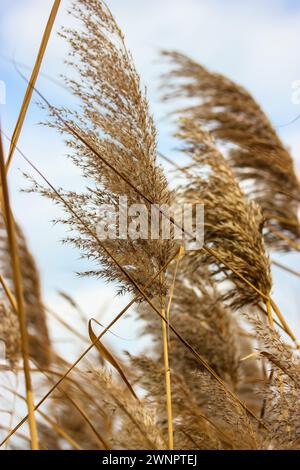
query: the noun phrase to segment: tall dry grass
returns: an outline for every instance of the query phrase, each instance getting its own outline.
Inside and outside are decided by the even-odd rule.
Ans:
[[[299,189],[291,157],[278,138],[269,121],[249,93],[226,78],[212,73],[179,53],[165,53],[177,66],[165,78],[169,99],[182,95],[200,100],[198,104],[178,111],[175,115],[183,162],[177,173],[184,176],[176,190],[170,190],[167,176],[157,160],[157,135],[154,123],[131,56],[126,47],[123,34],[105,3],[98,0],[76,0],[71,11],[81,26],[60,33],[70,46],[69,65],[77,72],[65,81],[79,104],[76,108],[55,108],[36,90],[49,112],[49,124],[63,134],[70,150],[69,156],[82,173],[87,188],[82,192],[59,189],[20,149],[17,143],[59,4],[54,4],[11,143],[8,159],[1,152],[1,263],[0,338],[6,340],[8,361],[1,373],[24,371],[25,385],[21,391],[2,383],[12,420],[1,431],[1,444],[12,448],[77,449],[300,449],[299,355],[295,336],[271,296],[272,284],[270,261],[270,250],[293,250],[298,241],[298,210]],[[95,321],[90,317],[80,331],[42,302],[38,272],[21,230],[12,216],[7,180],[7,170],[15,150],[32,166],[32,190],[58,203],[66,214],[62,222],[72,233],[65,239],[93,263],[94,269],[81,275],[101,277],[118,285],[117,291],[130,293],[131,302],[97,335]],[[127,196],[128,204],[143,203],[149,210],[153,204],[203,203],[205,207],[205,240],[203,249],[185,252],[178,240],[125,239],[103,240],[97,235],[98,206],[104,203],[118,207],[118,196]],[[144,344],[146,336],[152,340],[141,354],[116,353],[101,340],[132,306],[141,326],[139,344]],[[47,321],[50,314],[60,321],[74,344],[83,349],[76,361],[70,363],[58,353],[48,334]],[[27,403],[28,414],[16,421],[13,403]],[[64,298],[82,318],[82,313],[74,299],[63,293]],[[231,143],[230,151],[224,151],[223,143]],[[29,435],[22,427],[29,421]],[[32,390],[37,392],[38,399],[33,398]]]

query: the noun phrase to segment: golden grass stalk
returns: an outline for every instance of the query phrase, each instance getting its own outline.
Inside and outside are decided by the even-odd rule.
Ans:
[[[54,311],[55,310],[48,308],[50,307],[45,307],[46,311],[59,323],[72,333],[79,339],[84,343],[89,343],[89,342],[88,338],[78,331],[71,325],[66,321],[61,318],[59,314]]]
[[[20,262],[18,252],[15,227],[11,211],[10,204],[8,186],[6,176],[4,154],[2,144],[2,139],[0,134],[0,163],[1,181],[3,200],[3,210],[5,217],[9,247],[13,273],[13,277],[17,303],[21,338],[21,350],[22,354],[26,389],[26,399],[28,412],[31,441],[31,446],[32,450],[38,450],[38,436],[36,422],[34,412],[33,394],[30,371],[28,335],[26,324],[26,316],[21,273]]]
[[[276,303],[274,302],[272,298],[270,298],[270,303],[274,312],[282,325],[287,334],[293,339],[297,346],[297,349],[299,346],[299,342],[298,344],[297,339],[290,329],[284,317]]]
[[[230,265],[225,262],[221,257],[219,257],[215,250],[205,247],[203,249],[214,256],[217,259],[227,267],[248,285],[261,296],[262,300],[266,302],[269,300],[273,309],[277,316],[284,330],[297,345],[297,339],[279,309],[275,302],[268,295],[264,294],[261,290],[257,288],[248,280],[241,274],[237,271]]]
[[[184,252],[184,248],[180,247],[176,261],[175,269],[168,302],[167,309],[165,309],[165,297],[162,296],[161,302],[162,324],[162,330],[163,352],[164,360],[165,382],[166,394],[167,408],[168,430],[168,439],[169,449],[172,450],[174,449],[174,442],[173,421],[172,402],[171,379],[171,374],[169,360],[169,349],[170,345],[169,336],[170,312],[171,304],[174,293],[176,278],[177,273],[180,260],[182,257]]]
[[[296,277],[300,277],[300,272],[297,271],[275,260],[272,260],[272,264],[277,267],[296,276]]]
[[[268,315],[268,319],[270,327],[273,328],[274,328],[274,321],[272,313],[271,303],[270,299],[267,299],[266,302],[266,306]]]
[[[15,311],[17,314],[18,312],[18,308],[13,293],[12,294],[11,290],[5,281],[2,275],[0,273],[0,283],[12,307]]]
[[[28,437],[25,433],[18,432],[17,434],[16,432],[16,436],[20,438],[29,443],[30,443],[30,439]],[[0,425],[0,430],[6,431],[7,432],[9,428],[6,426]]]
[[[176,278],[177,276],[179,265],[181,259],[184,255],[184,251],[185,251],[183,246],[181,246],[177,257],[175,268],[171,286],[170,291],[166,313],[167,322],[169,323],[170,321],[170,311],[173,298],[175,289]],[[168,344],[169,342],[169,326],[168,328]]]
[[[30,102],[35,84],[38,77],[41,66],[46,49],[57,14],[61,1],[62,0],[55,0],[47,23],[43,36],[31,77],[28,84],[23,102],[12,138],[7,161],[6,164],[6,171],[8,171],[18,141]]]
[[[161,295],[161,299],[162,331],[163,353],[164,361],[165,385],[166,395],[167,410],[168,432],[168,439],[169,451],[174,449],[173,424],[172,401],[171,382],[171,374],[169,361],[168,340],[168,334],[169,320],[167,320],[165,305],[165,299],[164,295]],[[161,278],[161,283],[163,286],[163,282]]]

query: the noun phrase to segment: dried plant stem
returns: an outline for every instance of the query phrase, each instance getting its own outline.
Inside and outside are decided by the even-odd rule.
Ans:
[[[66,328],[66,329],[72,333],[84,343],[90,343],[88,339],[88,338],[83,335],[78,331],[71,325],[61,318],[54,310],[49,308],[50,307],[45,306],[46,311],[58,322]]]
[[[273,309],[278,318],[286,332],[287,332],[297,345],[297,348],[299,348],[299,345],[295,336],[293,334],[293,339],[292,337],[288,332],[288,331],[292,332],[291,331],[284,318],[279,308],[274,301],[270,298],[270,302]]]
[[[286,331],[282,325],[277,319],[273,317],[274,324],[279,328],[280,328],[281,331],[286,333]],[[268,312],[262,307],[263,306],[259,304],[258,307],[261,312],[267,317],[268,317]],[[249,337],[248,334],[247,336]]]
[[[178,165],[172,160],[160,152],[157,152],[158,156],[174,167],[176,169],[181,172],[187,176],[191,176],[191,173],[185,168]]]
[[[172,284],[170,290],[169,298],[167,307],[166,316],[168,324],[167,326],[168,330],[168,345],[170,349],[170,340],[169,342],[170,336],[170,331],[169,327],[170,319],[170,313],[171,305],[174,294],[176,280],[179,264],[181,259],[184,255],[184,247],[182,246],[181,245],[176,262]]]
[[[277,267],[285,271],[298,277],[300,277],[300,272],[296,271],[289,267],[283,264],[278,262],[279,261],[272,260],[272,264]]]
[[[38,77],[44,55],[49,39],[56,17],[60,4],[61,0],[55,0],[46,26],[40,47],[30,80],[28,84],[27,88],[20,112],[14,132],[12,138],[7,161],[6,164],[6,171],[8,171],[19,138],[26,115],[30,102],[35,84]]]
[[[268,224],[267,226],[269,230],[271,230],[276,236],[285,241],[294,249],[297,251],[300,251],[300,244],[296,242],[288,237],[283,233],[275,229],[270,225]]]
[[[268,315],[268,319],[270,327],[273,328],[274,328],[274,320],[272,315],[272,311],[270,299],[267,299],[266,302],[266,307]]]
[[[162,331],[163,351],[164,361],[165,381],[166,397],[167,409],[168,431],[168,438],[169,450],[174,450],[173,427],[172,399],[171,384],[171,374],[169,361],[168,340],[168,332],[167,328],[168,326],[168,322],[166,323],[165,297],[162,294],[161,299],[161,304],[162,326]]]
[[[74,386],[82,393],[86,400],[90,400],[88,401],[93,404],[98,410],[103,417],[105,414],[101,406],[95,401],[94,397],[83,388],[78,380],[73,379],[69,377],[66,377],[67,381]],[[33,373],[46,373],[49,375],[57,377],[61,377],[62,373],[50,369],[44,368],[38,366],[34,368],[33,367],[30,369],[32,374]],[[70,366],[70,363],[69,363],[59,356],[57,354],[56,359],[64,365]],[[7,367],[6,369],[1,368],[1,370],[11,370]],[[19,371],[23,369],[17,367],[16,370]]]
[[[34,410],[33,396],[29,360],[29,350],[28,337],[24,299],[23,293],[22,280],[16,237],[14,221],[12,215],[10,205],[8,187],[6,176],[4,155],[2,145],[2,140],[0,135],[0,160],[1,182],[3,198],[3,210],[5,218],[9,248],[11,260],[18,313],[20,327],[21,343],[26,390],[26,399],[28,411],[30,435],[31,437],[31,446],[32,450],[38,450],[38,436]]]
[[[0,283],[13,309],[16,313],[18,313],[18,309],[15,298],[14,297],[9,287],[5,281],[2,275],[0,273]]]
[[[271,219],[271,220],[275,220],[281,222],[287,223],[295,227],[299,227],[299,223],[286,218],[287,217],[282,217],[273,215]],[[294,197],[290,194],[287,194],[287,195],[292,198]],[[283,192],[281,189],[280,191],[281,193],[285,194],[287,193]],[[299,198],[295,198],[296,200],[300,202]]]
[[[274,329],[274,322],[272,312],[271,303],[270,299],[267,299],[266,302],[266,306],[268,315],[268,319],[270,328]],[[260,415],[261,419],[263,419],[265,412],[267,401],[265,396],[264,398]],[[273,366],[268,376],[267,383],[269,385],[271,383],[273,375]],[[264,372],[264,376],[266,374],[265,365],[264,361],[263,360],[262,364]]]

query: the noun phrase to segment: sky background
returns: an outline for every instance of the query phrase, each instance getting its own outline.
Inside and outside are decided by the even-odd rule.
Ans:
[[[158,91],[159,77],[164,67],[158,59],[160,49],[175,49],[187,54],[204,65],[231,78],[246,87],[255,97],[269,116],[285,144],[290,146],[298,174],[300,173],[300,119],[293,124],[287,125],[300,111],[300,106],[292,103],[292,83],[300,78],[299,46],[300,42],[300,1],[294,0],[110,0],[109,5],[125,35],[143,83],[147,88],[151,111],[154,115],[158,130],[158,148],[170,158],[174,158],[174,142],[170,136],[170,128],[165,117],[166,108],[160,104]],[[61,245],[60,240],[64,235],[63,228],[50,222],[59,214],[58,209],[39,196],[21,193],[20,189],[28,186],[21,172],[31,171],[16,152],[10,173],[10,186],[15,215],[24,230],[41,272],[44,296],[47,302],[66,315],[72,314],[57,294],[58,288],[67,291],[83,306],[89,317],[97,315],[107,321],[110,316],[126,304],[127,299],[115,297],[115,289],[98,280],[78,278],[76,272],[90,268],[73,248]],[[20,109],[26,86],[8,59],[12,59],[25,65],[21,71],[29,77],[52,4],[52,0],[0,0],[0,79],[6,84],[6,105],[0,105],[1,124],[5,132],[11,136]],[[78,172],[65,157],[66,150],[62,138],[53,130],[38,125],[46,116],[32,101],[19,143],[21,149],[57,187],[76,189],[83,184]],[[274,296],[300,338],[299,291],[299,278],[274,269]],[[63,0],[54,31],[51,37],[42,67],[42,73],[59,80],[66,69],[63,62],[67,48],[57,34],[61,26],[69,24],[71,20],[66,11],[70,0]],[[64,90],[42,75],[38,79],[38,87],[53,104],[62,105],[73,101]],[[120,347],[129,350],[131,329],[119,323],[114,330],[117,334],[121,331],[126,337]],[[281,255],[276,258],[299,270],[299,255]]]

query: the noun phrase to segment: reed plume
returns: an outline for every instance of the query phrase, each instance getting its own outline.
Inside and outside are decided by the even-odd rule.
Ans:
[[[99,220],[97,212],[100,203],[105,203],[117,208],[118,197],[126,195],[128,204],[143,203],[150,209],[150,202],[170,205],[176,198],[169,190],[165,176],[156,163],[156,134],[153,121],[149,114],[146,99],[140,90],[139,78],[124,44],[123,36],[104,2],[91,1],[74,3],[74,11],[84,30],[64,30],[63,37],[69,42],[72,52],[70,63],[79,75],[79,79],[66,80],[78,102],[80,111],[50,108],[53,120],[51,125],[67,136],[67,142],[72,151],[70,156],[87,179],[88,185],[84,193],[62,191],[58,194],[37,184],[33,189],[61,204],[63,199],[68,216],[63,222],[74,230],[74,236],[67,239],[81,250],[84,255],[96,262],[96,269],[88,273],[119,282],[122,290],[134,290],[131,284],[102,247],[108,248],[136,282],[143,286],[166,262],[175,251],[176,246],[172,240],[105,240],[100,243],[97,239],[96,226]],[[151,286],[151,292],[156,309],[160,310],[160,297],[167,294],[171,278],[168,274]],[[236,381],[234,368],[229,371],[230,353],[228,351],[228,362],[223,367],[213,355],[213,350],[207,351],[203,347],[201,353],[215,363],[225,378]],[[258,273],[262,277],[260,286],[267,292],[269,279],[264,269],[263,259],[254,274],[255,267],[248,268],[252,279]],[[239,298],[239,302],[253,302],[253,292],[249,293],[244,285]],[[235,267],[242,265],[243,260],[235,256]],[[184,327],[179,313],[177,319],[178,325]],[[246,241],[253,248],[250,235]],[[256,218],[250,227],[255,227]],[[149,326],[153,319],[153,314],[149,320]],[[246,202],[243,207],[249,211]],[[255,255],[263,245],[259,245]],[[229,244],[226,253],[228,259]],[[232,357],[233,363],[238,359]],[[239,191],[237,198],[242,197]]]
[[[262,210],[264,221],[265,237],[269,246],[282,250],[291,250],[291,243],[283,237],[278,237],[277,230],[293,241],[299,241],[300,232],[298,214],[300,195],[300,188],[291,155],[279,138],[268,118],[261,108],[246,89],[220,74],[214,73],[184,55],[177,52],[170,52],[166,51],[162,53],[171,63],[173,68],[164,77],[163,83],[167,90],[164,99],[169,100],[179,97],[187,97],[197,100],[196,104],[186,107],[183,111],[186,116],[192,119],[195,124],[208,127],[211,133],[218,143],[223,144],[227,149],[226,153],[230,165],[249,197],[258,203]]]
[[[21,271],[24,288],[24,296],[27,322],[27,326],[29,333],[29,347],[30,357],[41,366],[47,366],[50,361],[50,340],[48,331],[46,315],[42,299],[39,274],[33,257],[30,252],[20,226],[16,224],[16,234],[21,266]],[[9,256],[9,251],[6,228],[4,220],[2,215],[0,225],[0,231],[1,243],[0,256],[1,272],[5,282],[14,296],[14,289],[12,273],[12,269]],[[8,301],[2,286],[2,300],[6,315],[10,312],[12,316],[11,324],[15,325],[14,317],[17,316],[11,305],[8,305]],[[17,340],[15,345],[10,345],[8,338],[6,341],[8,350],[13,349],[17,352],[19,343]],[[10,335],[7,331],[7,337],[10,338]],[[4,307],[6,303],[7,307]]]
[[[269,429],[269,433],[265,436],[264,447],[270,449],[292,449],[299,448],[300,438],[300,428],[299,424],[300,406],[299,396],[300,378],[300,373],[299,350],[295,351],[282,339],[277,331],[265,324],[258,318],[254,316],[250,320],[258,340],[258,352],[257,359],[261,361],[266,359],[272,372],[268,380],[260,386],[256,387],[260,394],[264,397],[265,407],[265,421]]]
[[[15,226],[24,288],[31,357],[37,366],[29,372],[41,374],[47,391],[35,406],[41,448],[90,450],[125,449],[252,449],[299,448],[299,354],[279,336],[273,317],[270,326],[256,316],[263,301],[278,312],[270,296],[272,284],[269,259],[264,245],[288,250],[287,240],[278,241],[274,231],[280,230],[285,236],[298,240],[297,223],[298,185],[289,153],[285,150],[264,114],[246,91],[223,77],[209,72],[180,54],[166,53],[178,67],[168,75],[170,92],[166,99],[182,96],[200,99],[201,103],[181,111],[176,135],[189,162],[183,167],[185,180],[171,192],[166,176],[156,160],[156,129],[131,56],[125,45],[123,34],[105,3],[98,0],[76,0],[71,10],[79,23],[72,29],[64,29],[61,34],[70,46],[69,64],[73,77],[64,79],[79,106],[56,108],[49,103],[50,125],[63,134],[70,149],[69,156],[82,173],[86,183],[84,191],[57,189],[37,169],[47,188],[33,180],[33,190],[51,199],[63,208],[64,214],[60,220],[71,233],[66,239],[93,263],[93,269],[81,274],[99,277],[117,283],[119,292],[130,292],[132,300],[97,337],[92,329],[93,319],[86,321],[86,335],[62,318],[60,323],[89,347],[71,364],[57,354],[49,341],[37,270],[20,228]],[[121,196],[121,207],[142,204],[148,211],[139,218],[139,224],[149,219],[153,203],[165,207],[174,204],[205,204],[205,242],[202,249],[184,252],[175,239],[152,239],[148,232],[146,237],[120,237],[120,224],[113,214],[120,209]],[[137,316],[142,322],[140,339],[152,338],[140,355],[126,354],[130,372],[102,344],[102,337],[135,302]],[[8,301],[3,281],[0,302],[0,337],[9,335],[8,357],[14,367],[19,353],[19,332],[15,325],[17,318]],[[1,246],[0,251],[1,273],[14,297],[4,220],[0,225]],[[106,228],[114,237],[102,239],[97,230],[105,215],[98,209],[103,203],[111,218]],[[69,294],[60,293],[75,312],[79,307]],[[2,444],[16,433],[28,417],[11,429]],[[96,354],[83,361],[94,346]],[[105,369],[106,360],[113,368],[111,373]],[[217,145],[227,143],[223,154]],[[177,79],[191,80],[178,85]],[[45,412],[40,408],[47,400]],[[246,321],[241,312],[247,311]]]
[[[204,223],[205,235],[205,246],[214,250],[218,257],[217,258],[206,252],[203,260],[210,263],[213,274],[221,281],[225,278],[232,281],[232,286],[223,295],[223,300],[229,300],[232,307],[238,308],[249,304],[254,305],[259,303],[262,299],[260,293],[247,285],[236,273],[240,274],[263,294],[268,297],[272,285],[269,260],[265,250],[262,232],[263,218],[259,206],[254,202],[248,202],[225,159],[216,146],[210,134],[189,118],[184,118],[180,120],[177,136],[183,142],[182,151],[191,158],[191,163],[188,167],[189,177],[179,196],[180,201],[196,204],[203,204],[205,209],[205,219]],[[196,263],[200,262],[195,257]]]
[[[173,197],[161,168],[156,163],[156,132],[152,117],[149,113],[147,100],[140,88],[140,81],[130,56],[124,44],[123,35],[105,4],[96,0],[90,0],[86,2],[76,1],[73,6],[73,12],[82,25],[83,30],[64,30],[62,36],[70,43],[71,51],[69,64],[77,72],[78,79],[66,79],[67,84],[79,102],[80,112],[69,109],[53,110],[54,125],[58,130],[67,135],[67,143],[72,151],[70,156],[88,181],[85,193],[71,192],[64,192],[63,195],[68,204],[81,218],[81,222],[71,214],[65,222],[81,235],[69,237],[68,241],[75,245],[89,258],[95,262],[95,269],[87,274],[104,277],[110,280],[119,280],[121,291],[132,290],[132,285],[103,251],[91,233],[96,234],[97,225],[101,219],[99,212],[99,204],[107,204],[113,209],[119,210],[119,197],[126,196],[128,206],[141,203],[150,210],[150,206],[140,194],[145,195],[152,203],[171,205]],[[141,285],[163,265],[173,252],[172,244],[159,240],[155,241],[115,239],[102,241],[106,247],[110,248],[122,266],[126,267],[127,271]],[[65,121],[83,138],[84,143],[77,139],[64,124]],[[91,148],[103,157],[121,176],[117,174],[93,152]],[[43,193],[57,200],[57,196],[46,189]],[[159,280],[151,290],[159,292]],[[116,221],[115,232],[119,233],[118,221]],[[64,117],[64,121],[58,118],[58,115]],[[128,182],[133,183],[136,191]],[[91,230],[87,233],[86,226]]]
[[[166,263],[176,252],[176,244],[169,240],[149,240],[148,225],[148,216],[154,204],[170,206],[174,198],[162,170],[156,163],[156,130],[148,109],[147,99],[141,90],[139,78],[130,55],[125,46],[123,35],[104,2],[91,0],[74,2],[73,12],[84,30],[64,30],[62,34],[71,47],[70,64],[76,71],[78,79],[66,79],[67,84],[79,102],[80,111],[49,108],[52,115],[52,125],[67,136],[67,143],[72,150],[71,157],[88,182],[84,193],[63,191],[59,194],[36,184],[33,189],[61,204],[63,199],[68,218],[62,221],[72,229],[74,234],[66,240],[81,250],[83,255],[94,261],[95,269],[84,274],[100,277],[119,282],[119,290],[134,292],[137,286],[144,286]],[[99,238],[97,227],[103,216],[99,211],[99,206],[105,204],[111,214],[120,212],[120,198],[122,198],[121,207],[140,204],[146,212],[138,212],[147,224],[147,234],[136,237],[121,236],[119,221],[115,219],[107,230],[115,230],[115,236],[104,240]],[[167,287],[163,272],[146,293],[152,297],[158,297],[161,301],[155,309],[164,313],[163,305]],[[172,423],[167,344],[164,340],[164,353],[169,420],[169,447],[172,448]],[[166,324],[162,323],[163,331]]]

